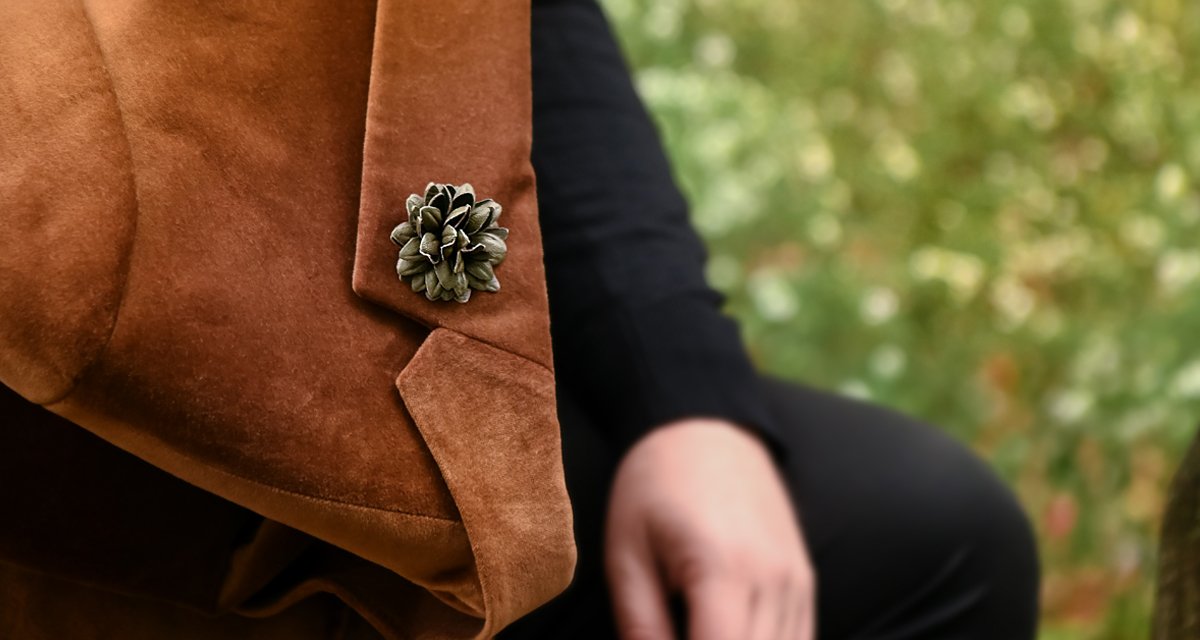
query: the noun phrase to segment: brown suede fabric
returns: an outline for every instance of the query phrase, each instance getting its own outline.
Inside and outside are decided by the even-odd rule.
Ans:
[[[0,394],[0,509],[12,525],[0,526],[0,638],[432,638],[487,637],[565,588],[574,567],[571,515],[562,476],[540,233],[530,164],[529,6],[517,0],[383,0],[150,4],[139,0],[17,0],[0,4],[0,382],[22,395]],[[501,223],[510,228],[508,259],[496,269],[503,289],[462,303],[429,301],[397,279],[390,229],[405,218],[403,200],[430,181],[466,183],[505,206]]]

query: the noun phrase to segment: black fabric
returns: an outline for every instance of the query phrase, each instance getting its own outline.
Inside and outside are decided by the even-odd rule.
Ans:
[[[533,9],[533,163],[537,176],[556,368],[559,384],[578,396],[588,412],[609,424],[604,437],[624,449],[648,430],[677,418],[699,416],[724,418],[762,434],[778,453],[772,420],[749,381],[752,370],[735,323],[719,311],[724,298],[706,284],[704,276],[705,248],[688,221],[688,206],[676,186],[653,124],[634,90],[625,62],[598,6],[589,0],[536,0]]]
[[[752,380],[774,421],[787,458],[782,471],[798,511],[817,576],[818,640],[1021,640],[1034,638],[1037,617],[1039,569],[1033,534],[1026,517],[1008,490],[975,455],[936,429],[895,412],[779,380]],[[610,601],[603,573],[602,536],[608,491],[620,452],[605,440],[605,426],[596,423],[572,395],[562,394],[558,400],[568,486],[575,511],[579,563],[575,581],[564,594],[500,634],[504,640],[567,638],[583,640],[616,638]]]

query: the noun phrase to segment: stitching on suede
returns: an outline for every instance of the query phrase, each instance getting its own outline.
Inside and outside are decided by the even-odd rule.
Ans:
[[[306,500],[366,511],[373,511],[460,525],[461,521],[454,518],[436,515],[412,512],[398,509],[348,501],[286,489],[268,484],[216,466],[179,449],[167,445],[158,438],[150,434],[141,434],[147,436],[164,449],[180,459],[190,462],[210,472],[250,484],[273,493]],[[129,451],[126,447],[114,444],[120,448]],[[46,409],[53,410],[50,405],[45,405]],[[151,462],[155,467],[164,468],[159,465]],[[108,441],[102,434],[97,435]]]
[[[490,341],[462,331],[457,329],[453,329],[439,325],[433,330],[443,330],[451,332],[480,343],[486,346],[524,361],[531,363],[553,376],[555,375],[553,369],[538,361],[495,344]],[[426,340],[429,340],[427,335]]]
[[[185,455],[184,456],[216,473],[237,479],[254,485],[271,492],[296,498],[359,510],[386,513],[402,516],[456,525],[461,525],[460,520],[441,516],[412,512],[400,509],[351,502],[322,496],[307,494],[270,485],[261,482],[226,470],[221,469]]]
[[[134,204],[130,229],[128,233],[123,262],[121,266],[121,282],[115,293],[116,298],[115,307],[112,312],[107,334],[88,361],[78,368],[69,386],[54,398],[40,404],[47,406],[61,401],[70,396],[78,387],[81,381],[97,364],[107,352],[115,334],[120,315],[126,301],[129,276],[131,272],[132,256],[138,230],[141,206],[141,200],[135,173],[133,153],[125,117],[94,22],[88,10],[86,0],[80,0],[80,8],[99,58],[100,65],[107,80],[115,109],[128,160],[128,179],[133,192]]]
[[[379,512],[460,525],[462,523],[457,519],[435,515],[412,512],[405,510],[347,501],[324,496],[310,494],[274,486],[229,470],[223,469],[180,450],[170,447],[165,447],[179,456],[214,473],[245,482],[274,493],[296,498],[338,506],[367,511]]]

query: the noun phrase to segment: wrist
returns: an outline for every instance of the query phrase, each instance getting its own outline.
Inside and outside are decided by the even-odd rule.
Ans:
[[[676,419],[661,424],[649,430],[636,440],[625,455],[626,459],[636,452],[676,449],[681,446],[706,445],[720,448],[730,454],[749,452],[769,462],[773,460],[769,445],[757,430],[729,420],[715,417],[695,416]]]

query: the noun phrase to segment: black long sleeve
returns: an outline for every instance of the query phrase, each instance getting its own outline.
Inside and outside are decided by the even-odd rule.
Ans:
[[[575,396],[592,414],[612,427],[612,437],[623,449],[653,427],[678,418],[703,416],[727,419],[762,434],[773,448],[777,438],[735,323],[719,311],[724,297],[705,284],[705,247],[689,223],[688,206],[675,183],[655,127],[635,91],[626,64],[602,12],[594,0],[534,0],[532,37],[534,112],[533,162],[537,177],[556,366],[560,387]]]

